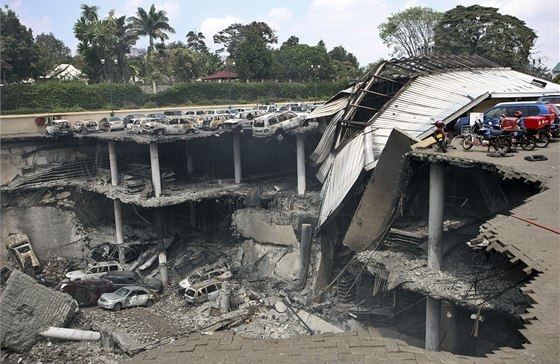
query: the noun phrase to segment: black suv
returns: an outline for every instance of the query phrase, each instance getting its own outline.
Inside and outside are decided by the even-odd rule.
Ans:
[[[123,271],[113,271],[106,274],[103,278],[112,281],[114,286],[115,290],[122,287],[131,286],[139,286],[153,290],[159,292],[163,291],[163,285],[161,281],[157,279],[147,279],[142,276],[137,272]]]

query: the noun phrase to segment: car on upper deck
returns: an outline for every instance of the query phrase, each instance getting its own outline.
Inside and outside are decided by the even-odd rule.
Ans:
[[[98,124],[98,130],[103,131],[110,131],[108,132],[115,131],[124,130],[125,128],[124,124],[121,118],[115,116],[111,116],[109,117],[105,117],[100,120]]]
[[[282,112],[268,114],[255,118],[252,127],[253,136],[258,137],[267,137],[277,135],[281,140],[281,136],[286,132],[304,125],[306,117],[305,115],[298,115],[294,112],[290,111],[284,111]]]
[[[68,121],[69,120],[60,119],[56,120],[52,120],[46,123],[46,132],[48,135],[59,136],[66,135],[70,135],[74,132]]]

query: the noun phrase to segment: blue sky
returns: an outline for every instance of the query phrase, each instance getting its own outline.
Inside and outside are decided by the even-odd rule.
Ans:
[[[81,3],[99,6],[99,17],[104,18],[110,9],[115,9],[117,15],[133,16],[139,6],[147,10],[153,3],[158,10],[164,9],[177,33],[170,36],[170,41],[185,41],[187,33],[192,30],[203,33],[210,48],[215,50],[212,40],[213,35],[233,23],[247,24],[253,21],[264,21],[276,31],[279,45],[293,35],[297,36],[301,43],[314,45],[322,39],[329,50],[336,46],[341,45],[356,56],[361,66],[391,56],[390,51],[379,39],[377,27],[392,14],[414,6],[427,6],[439,11],[446,11],[460,4],[465,6],[477,4],[499,8],[500,13],[512,15],[526,22],[539,36],[535,48],[536,55],[547,67],[552,68],[560,61],[560,13],[558,0],[491,0],[485,1],[419,0],[287,0],[163,0],[159,2],[144,0],[0,0],[2,7],[6,5],[16,12],[23,24],[32,29],[34,36],[43,33],[52,33],[75,53],[77,42],[73,35],[72,28],[79,16]],[[148,41],[142,38],[136,46],[145,47]]]

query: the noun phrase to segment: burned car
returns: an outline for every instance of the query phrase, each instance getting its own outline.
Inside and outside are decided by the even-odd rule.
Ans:
[[[120,288],[130,286],[140,286],[160,293],[163,289],[163,285],[161,280],[156,279],[144,278],[141,274],[137,272],[123,271],[114,271],[105,275],[103,278],[112,281],[115,288]]]
[[[213,279],[201,282],[200,282],[193,285],[186,289],[184,296],[188,302],[195,304],[199,304],[205,302],[209,300],[212,301],[217,299],[220,291],[222,287],[222,281],[218,279]]]
[[[285,132],[301,126],[305,124],[306,116],[297,114],[292,111],[285,111],[264,115],[254,119],[252,130],[255,137],[266,137],[276,135],[283,135]]]
[[[65,281],[61,282],[54,288],[58,291],[66,293],[73,297],[77,301],[79,306],[92,306],[97,305],[97,303],[102,294],[114,292],[115,289],[111,281],[103,279],[85,279],[87,280]]]
[[[135,286],[127,286],[118,289],[115,292],[102,294],[97,303],[98,307],[112,310],[119,311],[123,308],[143,306],[150,307],[155,302],[156,296],[149,290],[143,287]]]
[[[198,269],[191,273],[188,277],[184,279],[179,282],[179,290],[183,291],[195,284],[199,282],[206,281],[212,279],[224,280],[232,277],[233,275],[231,270],[228,264],[224,262],[216,262],[216,263],[208,265]]]
[[[26,234],[20,233],[10,233],[5,243],[6,247],[17,262],[22,270],[27,273],[39,274],[41,271],[41,265],[33,250],[32,246]]]
[[[87,119],[83,120],[77,120],[73,127],[75,133],[94,133],[98,131],[98,125],[96,121],[90,119]]]
[[[77,280],[90,279],[100,279],[104,277],[108,272],[118,271],[122,271],[123,269],[119,262],[115,261],[106,261],[100,262],[90,263],[85,269],[81,270],[71,271],[66,273],[65,277],[71,281]]]
[[[46,133],[49,135],[57,136],[64,135],[70,135],[74,132],[67,120],[57,119],[59,120],[52,120],[47,123],[46,129]]]

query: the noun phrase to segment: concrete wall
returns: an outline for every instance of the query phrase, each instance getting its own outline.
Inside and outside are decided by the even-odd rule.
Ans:
[[[81,241],[82,235],[80,234],[81,224],[78,222],[74,213],[53,207],[30,207],[26,208],[3,208],[0,217],[2,240],[7,239],[8,233],[17,232],[24,233],[28,236],[36,254],[43,265],[53,256],[81,257],[84,253],[82,252],[83,242]]]
[[[410,146],[419,141],[396,128],[391,133],[385,148],[375,169],[372,177],[368,184],[342,243],[355,251],[362,251],[368,247],[372,241],[376,239],[383,230],[387,219],[393,206],[399,185],[400,171],[402,163],[402,156],[407,152],[411,150]]]

